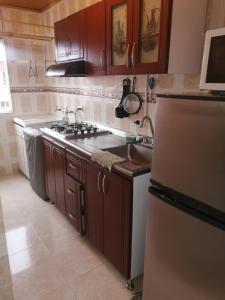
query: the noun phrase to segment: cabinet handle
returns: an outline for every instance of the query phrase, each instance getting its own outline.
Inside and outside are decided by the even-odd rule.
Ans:
[[[97,183],[98,187],[98,191],[101,193],[100,181],[101,171],[98,173]]]
[[[69,38],[65,43],[66,56],[71,55],[71,48],[72,48],[71,44],[71,40]]]
[[[106,175],[104,174],[102,182],[102,190],[105,195],[106,192],[105,186],[106,180]]]
[[[69,163],[69,166],[70,168],[75,170],[76,169],[78,168],[71,163]]]
[[[135,64],[135,54],[136,46],[136,42],[133,43],[131,58],[132,62],[132,65],[134,68]]]
[[[72,192],[72,190],[68,188],[67,191],[68,193],[74,195],[75,194],[73,190]]]
[[[68,214],[70,218],[74,220],[75,219],[77,219],[69,212]]]
[[[68,46],[69,50],[69,55],[71,55],[72,51],[72,46],[71,39],[68,40],[69,44],[69,48]]]
[[[128,69],[130,66],[129,56],[130,44],[128,43],[126,51],[126,65]]]
[[[52,155],[54,159],[55,157],[55,149],[56,148],[52,147]]]
[[[66,40],[65,44],[65,48],[66,56],[68,56],[68,44]]]
[[[100,63],[101,69],[103,69],[104,71],[105,65],[105,52],[106,51],[102,50],[100,56]]]

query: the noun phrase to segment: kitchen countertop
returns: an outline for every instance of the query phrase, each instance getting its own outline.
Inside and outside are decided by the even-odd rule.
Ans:
[[[34,125],[41,123],[45,123],[50,122],[57,121],[55,115],[48,114],[45,114],[41,115],[37,115],[23,116],[15,117],[13,118],[13,122],[23,127]]]
[[[225,102],[225,95],[218,95],[209,93],[201,92],[199,93],[168,93],[162,94],[164,93],[159,93],[158,92],[157,97],[161,98],[174,99],[180,99],[191,100],[208,101],[212,101]]]
[[[85,154],[91,158],[92,155],[100,150],[106,150],[113,147],[117,147],[126,145],[126,140],[124,137],[118,136],[114,134],[106,134],[102,135],[83,138],[73,138],[67,139],[60,135],[59,133],[55,132],[48,128],[42,128],[41,130],[44,134],[61,142],[66,145],[75,149]],[[151,164],[145,164],[128,160],[113,165],[112,170],[123,174],[128,177],[132,177],[140,175],[146,173],[150,172],[151,168]]]

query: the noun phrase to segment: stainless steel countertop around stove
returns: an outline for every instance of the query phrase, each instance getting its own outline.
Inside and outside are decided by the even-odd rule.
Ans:
[[[123,146],[126,145],[126,138],[112,134],[108,134],[97,136],[88,137],[84,138],[66,139],[60,134],[48,128],[41,128],[42,133],[59,141],[77,150],[82,152],[90,157],[95,153],[101,150],[106,150],[110,148]],[[151,168],[151,164],[147,163],[145,164],[127,160],[126,162],[115,164],[113,167],[113,169],[129,177],[132,177],[149,172],[150,172]]]

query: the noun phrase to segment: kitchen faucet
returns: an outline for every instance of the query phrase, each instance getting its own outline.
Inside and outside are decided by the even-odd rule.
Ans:
[[[63,118],[63,122],[67,124],[69,124],[69,118],[70,110],[69,112],[68,107],[66,107],[63,111],[64,115]]]
[[[142,120],[140,123],[140,128],[143,128],[144,124],[144,123],[148,121],[150,126],[152,137],[153,139],[154,137],[154,129],[152,121],[150,117],[146,115]]]

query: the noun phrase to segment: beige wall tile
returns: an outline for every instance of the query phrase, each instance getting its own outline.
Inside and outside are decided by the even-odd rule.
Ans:
[[[170,74],[165,74],[167,75],[162,74],[158,76],[158,80],[157,84],[159,88],[171,89],[173,87],[174,79],[174,75]]]
[[[12,171],[13,173],[17,173],[19,170],[19,166],[17,162],[11,164]]]
[[[17,146],[15,140],[14,142],[10,142],[9,145],[9,153],[11,158],[16,158],[17,156]]]
[[[49,107],[47,99],[48,98],[43,95],[38,95],[37,98],[36,103],[37,101],[37,108],[39,112],[44,112],[48,111]]]
[[[6,167],[5,166],[1,166],[0,164],[0,177],[5,176],[7,174]]]
[[[95,102],[94,105],[94,120],[97,122],[102,122],[102,106],[101,102]]]
[[[12,120],[10,119],[11,120],[6,120],[6,127],[7,135],[10,137],[15,136],[15,132]]]
[[[191,74],[192,75],[188,74],[185,74],[184,77],[183,87],[186,89],[199,89],[199,86],[200,78],[199,74],[195,75]]]
[[[20,101],[21,112],[24,113],[32,112],[32,108],[31,101],[30,97],[27,95],[21,95],[18,100]]]
[[[4,154],[3,147],[4,146],[0,145],[0,161],[4,160]]]
[[[21,64],[15,65],[15,66],[17,70],[17,82],[21,84],[25,84],[25,87],[28,83],[29,77],[29,67],[28,63],[26,64]]]

